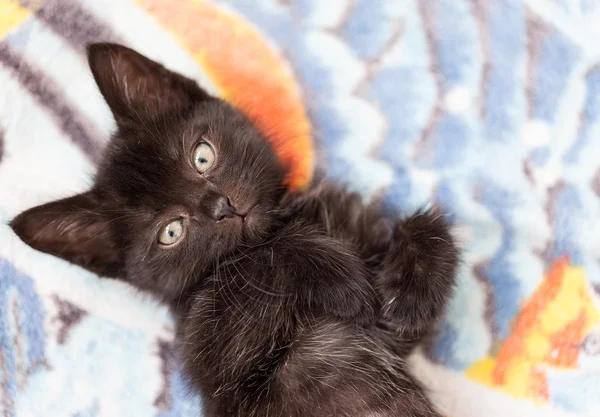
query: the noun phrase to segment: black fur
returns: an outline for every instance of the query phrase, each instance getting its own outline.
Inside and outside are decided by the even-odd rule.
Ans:
[[[210,97],[193,82],[124,47],[110,44],[94,44],[89,49],[89,64],[99,87],[117,120],[118,129],[109,145],[91,191],[33,208],[17,216],[10,225],[27,244],[104,276],[121,279],[169,304],[178,319],[178,339],[187,377],[202,393],[206,417],[361,417],[438,416],[419,385],[406,369],[405,357],[423,337],[429,333],[444,310],[454,284],[458,255],[446,218],[438,211],[425,211],[403,219],[387,216],[375,206],[364,206],[359,196],[322,183],[301,194],[286,191],[281,185],[284,174],[268,143],[245,118],[223,101]],[[215,165],[202,175],[195,169],[192,154],[200,141],[210,142],[217,153]],[[182,219],[185,232],[179,242],[167,247],[159,245],[157,236],[172,219]],[[228,200],[237,213],[217,221],[214,214]]]

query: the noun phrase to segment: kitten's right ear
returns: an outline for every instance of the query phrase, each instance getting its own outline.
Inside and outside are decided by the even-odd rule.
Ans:
[[[87,51],[89,65],[98,86],[113,114],[118,125],[122,126],[132,122],[137,123],[147,121],[166,114],[173,114],[189,108],[195,103],[206,100],[211,98],[195,81],[169,70],[160,64],[125,46],[108,43],[95,43],[88,46]]]
[[[93,190],[79,195],[41,205],[22,212],[10,223],[11,227],[24,242],[33,248],[42,252],[48,253],[85,268],[97,274],[108,277],[124,277],[123,265],[120,258],[116,242],[109,227],[110,221],[98,212],[98,200],[94,195]]]

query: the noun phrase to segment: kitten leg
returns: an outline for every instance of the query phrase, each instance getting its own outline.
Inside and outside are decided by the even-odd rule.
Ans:
[[[450,231],[450,226],[444,215],[436,210],[420,212],[395,223],[384,215],[376,206],[363,204],[360,195],[329,184],[320,184],[306,193],[295,198],[291,205],[293,213],[321,226],[329,236],[347,242],[355,248],[371,276],[371,283],[377,290],[382,307],[379,316],[383,326],[392,328],[396,334],[400,333],[407,342],[402,346],[408,349],[430,328],[443,312],[454,286],[458,259],[458,251]]]
[[[417,213],[396,224],[393,242],[384,259],[379,276],[376,281],[377,289],[382,298],[381,317],[391,323],[395,330],[409,338],[423,337],[443,313],[455,285],[459,253],[450,231],[450,226],[445,216],[436,209]]]
[[[339,239],[352,245],[368,268],[372,270],[381,263],[392,242],[393,234],[393,221],[385,217],[376,206],[363,204],[362,197],[357,193],[347,191],[332,184],[324,183],[316,186],[305,194],[297,195],[288,204],[294,216],[300,216],[312,223],[320,225],[330,237]]]

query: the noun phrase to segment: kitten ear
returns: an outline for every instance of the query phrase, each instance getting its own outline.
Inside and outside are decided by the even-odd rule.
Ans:
[[[92,191],[42,205],[30,209],[18,215],[10,224],[15,233],[27,244],[35,249],[58,257],[85,268],[97,274],[108,277],[122,277],[123,266],[119,256],[116,243],[109,228],[109,221],[97,211],[98,202]]]
[[[151,60],[131,49],[121,45],[106,43],[96,43],[88,45],[87,52],[89,65],[98,86],[119,125],[127,124],[129,122],[143,122],[165,114],[174,113],[187,109],[195,102],[207,100],[211,97],[192,80],[169,70],[160,64]]]

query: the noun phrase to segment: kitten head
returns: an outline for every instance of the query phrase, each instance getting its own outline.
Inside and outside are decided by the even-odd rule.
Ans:
[[[223,256],[256,239],[266,232],[271,223],[270,216],[282,191],[283,172],[269,144],[243,115],[221,100],[210,96],[193,81],[171,71],[128,48],[112,44],[93,44],[88,49],[88,60],[96,82],[115,118],[118,128],[108,146],[91,190],[72,197],[42,205],[23,212],[10,225],[24,242],[38,250],[52,254],[104,276],[122,278],[167,300],[172,300]]]

